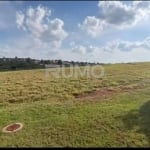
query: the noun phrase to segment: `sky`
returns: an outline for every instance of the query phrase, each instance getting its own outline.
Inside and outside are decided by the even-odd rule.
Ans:
[[[138,62],[150,61],[150,1],[69,1],[5,1],[0,1],[0,57],[15,57],[15,56],[24,58],[28,57],[38,59],[59,59],[71,61],[82,61],[106,63],[115,63]]]

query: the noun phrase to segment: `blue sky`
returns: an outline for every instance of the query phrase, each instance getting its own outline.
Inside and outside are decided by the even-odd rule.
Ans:
[[[124,1],[69,1],[71,2],[63,1],[28,1],[8,2],[0,1],[0,57],[28,57],[40,59],[57,59],[81,61],[112,63],[123,62],[129,62],[150,61],[150,27],[149,29],[150,21],[150,2],[143,1]]]

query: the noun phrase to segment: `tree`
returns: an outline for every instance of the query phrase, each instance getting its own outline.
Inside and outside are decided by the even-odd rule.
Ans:
[[[58,65],[62,65],[63,64],[62,60],[58,60]]]

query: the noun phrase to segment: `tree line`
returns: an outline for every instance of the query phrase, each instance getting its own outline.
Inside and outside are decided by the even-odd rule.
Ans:
[[[60,59],[58,60],[46,60],[40,59],[42,60],[27,58],[17,58],[19,57],[12,58],[8,58],[2,57],[4,58],[0,58],[0,71],[8,71],[21,70],[36,69],[40,69],[45,68],[46,65],[52,65],[67,66],[65,67],[72,65],[72,66],[77,65],[81,66],[90,65],[95,65],[100,63],[94,63],[86,62],[64,61]]]

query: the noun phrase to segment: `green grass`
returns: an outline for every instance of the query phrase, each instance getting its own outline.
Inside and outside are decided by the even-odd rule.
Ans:
[[[83,77],[79,76],[75,79],[74,77],[57,79],[52,76],[45,78],[45,70],[20,71],[12,72],[1,72],[0,77],[0,145],[2,147],[62,147],[142,147],[150,147],[150,85],[150,63],[138,63],[136,64],[125,64],[105,65],[105,74],[103,78]],[[92,91],[103,87],[114,88],[118,89],[122,87],[130,87],[130,90],[120,92],[114,95],[107,97],[100,97],[91,100],[87,99],[76,99],[75,95]],[[21,122],[24,126],[22,130],[11,134],[2,133],[2,128],[7,125],[15,122]]]

